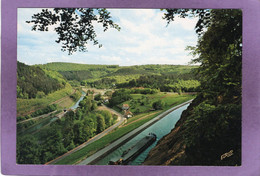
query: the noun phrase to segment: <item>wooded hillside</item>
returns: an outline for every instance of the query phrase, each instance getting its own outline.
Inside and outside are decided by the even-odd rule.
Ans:
[[[65,81],[62,77],[62,76],[57,73],[46,72],[42,69],[38,67],[25,65],[25,64],[18,61],[17,64],[17,98],[22,98],[26,99],[35,98],[40,98],[50,93],[65,87]]]

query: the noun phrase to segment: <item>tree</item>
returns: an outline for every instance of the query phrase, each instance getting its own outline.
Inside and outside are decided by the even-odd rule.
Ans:
[[[159,100],[155,102],[152,104],[152,107],[156,110],[164,109],[162,108],[165,106],[165,102],[161,101],[163,100]]]
[[[98,114],[97,117],[97,133],[100,133],[105,130],[105,126],[106,128],[104,117],[102,115]]]
[[[26,136],[22,138],[18,138],[17,145],[17,163],[22,164],[40,164],[40,159],[39,161],[40,156],[40,152],[41,148],[37,143],[36,139],[34,137],[30,136]]]
[[[101,94],[100,93],[94,96],[94,100],[98,101],[102,100]]]
[[[166,10],[164,18],[169,22],[174,21],[174,15],[180,15],[181,17],[194,16],[200,17],[195,27],[196,31],[199,35],[199,39],[195,47],[188,47],[195,58],[192,62],[201,64],[197,71],[200,76],[201,87],[201,92],[190,106],[188,114],[180,132],[185,142],[185,155],[184,164],[191,165],[239,165],[241,162],[241,88],[242,44],[242,11],[235,9],[207,10],[175,9]],[[224,161],[219,160],[219,156],[232,149],[235,154]],[[172,164],[178,163],[178,161],[173,161]]]
[[[209,27],[212,23],[211,18],[211,14],[212,10],[208,9],[162,9],[166,11],[166,13],[164,13],[163,19],[165,19],[166,20],[168,24],[174,21],[175,16],[178,15],[182,18],[191,17],[198,17],[199,19],[195,27],[196,32],[199,36],[203,34],[204,33],[204,29]]]
[[[75,136],[74,139],[74,143],[76,144],[80,144],[84,142],[85,142],[83,135],[83,124],[80,122],[78,122],[74,124],[73,128],[73,132]]]
[[[104,117],[105,122],[106,126],[106,128],[111,126],[113,123],[112,114],[108,111],[101,111],[101,113]]]
[[[33,15],[31,21],[27,21],[27,23],[33,23],[32,30],[37,31],[35,30],[42,31],[49,31],[50,27],[54,27],[54,29],[58,35],[56,42],[62,44],[62,51],[66,51],[70,54],[77,51],[87,51],[87,46],[88,42],[92,42],[95,46],[96,45],[102,46],[96,38],[97,36],[94,23],[102,23],[104,33],[109,28],[116,28],[119,32],[120,27],[112,21],[110,14],[106,9],[102,8],[98,9],[86,8],[55,8],[53,9],[42,9],[42,11],[38,13]]]

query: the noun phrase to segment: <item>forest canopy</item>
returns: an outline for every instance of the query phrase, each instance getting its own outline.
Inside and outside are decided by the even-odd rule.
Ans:
[[[41,98],[48,94],[65,87],[66,82],[61,75],[54,74],[50,75],[52,74],[50,72],[46,73],[45,72],[44,70],[38,67],[25,65],[25,64],[18,61],[17,64],[17,98],[22,98],[26,99],[35,98]]]

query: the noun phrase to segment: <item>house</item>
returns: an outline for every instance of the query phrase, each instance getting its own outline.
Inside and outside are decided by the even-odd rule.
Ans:
[[[133,113],[128,110],[124,112],[126,113],[123,115],[127,118],[131,118],[133,115]]]
[[[122,110],[127,111],[125,110],[129,110],[129,108],[130,108],[128,104],[123,104],[122,109]]]

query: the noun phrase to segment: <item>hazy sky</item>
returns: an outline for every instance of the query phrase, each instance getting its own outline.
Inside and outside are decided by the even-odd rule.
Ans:
[[[55,42],[57,36],[55,31],[42,32],[38,31],[31,31],[31,25],[24,22],[31,19],[32,14],[39,12],[42,9],[20,8],[18,12],[18,60],[29,65],[38,64],[42,64],[50,62],[68,62],[90,64],[106,64],[129,65],[154,64],[187,64],[192,58],[185,49],[187,45],[196,46],[197,36],[194,29],[197,19],[188,19],[178,18],[172,23],[166,27],[167,23],[162,18],[163,14],[160,10],[150,9],[109,9],[114,20],[121,28],[120,32],[114,29],[103,32],[101,26],[97,24],[97,39],[103,46],[102,48],[98,48],[98,46],[88,45],[88,52],[77,52],[72,55],[68,55],[68,52],[62,52],[60,45]]]

